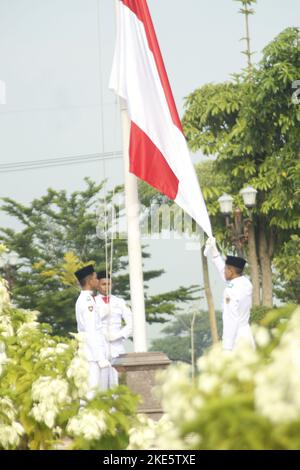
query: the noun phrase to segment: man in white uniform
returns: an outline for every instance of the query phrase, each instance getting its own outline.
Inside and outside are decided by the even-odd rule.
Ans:
[[[97,272],[98,284],[97,289],[99,293],[95,298],[98,310],[101,317],[103,331],[108,343],[108,357],[112,364],[113,365],[116,358],[121,354],[125,353],[124,342],[132,333],[132,314],[130,309],[126,305],[125,301],[117,296],[111,295],[112,283],[110,277],[106,273],[106,271]],[[118,385],[118,375],[116,371],[113,385]]]
[[[75,272],[75,274],[81,286],[81,292],[76,303],[76,316],[78,332],[84,333],[86,358],[88,362],[89,370],[89,391],[87,395],[87,399],[92,399],[96,391],[109,389],[109,378],[111,365],[108,359],[108,345],[101,327],[101,318],[97,311],[95,300],[93,296],[93,292],[97,287],[98,282],[96,274],[92,265],[89,265]]]
[[[205,255],[211,250],[213,261],[221,276],[226,282],[223,298],[222,312],[223,328],[222,344],[225,350],[233,350],[239,340],[247,341],[253,348],[255,347],[254,340],[249,323],[251,306],[252,306],[252,294],[253,288],[251,282],[243,274],[243,270],[246,262],[243,258],[232,256],[227,256],[226,261],[223,260],[216,246],[214,237],[208,239],[206,244]]]

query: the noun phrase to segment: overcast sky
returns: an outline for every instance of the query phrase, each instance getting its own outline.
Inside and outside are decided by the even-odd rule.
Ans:
[[[114,14],[114,0],[0,0],[0,78],[6,82],[7,103],[0,106],[0,163],[6,163],[120,151],[121,145],[118,111],[114,96],[108,89],[108,81],[112,59],[115,29]],[[238,14],[239,4],[231,0],[148,0],[177,106],[181,115],[183,111],[183,99],[196,88],[208,82],[218,82],[230,79],[230,74],[241,70],[245,65],[245,57],[239,52],[245,48],[239,39],[244,36],[244,18]],[[110,186],[123,182],[122,159],[115,159],[105,163],[90,163],[19,172],[0,173],[0,197],[9,196],[25,203],[45,193],[48,187],[73,191],[83,187],[83,176],[89,176],[98,181],[107,176]],[[198,252],[187,250],[184,241],[157,240],[148,244],[152,257],[146,264],[146,268],[165,268],[166,274],[158,280],[151,283],[151,291],[155,292],[201,282]],[[251,17],[250,24],[253,50],[257,52],[253,61],[258,61],[263,47],[287,26],[300,26],[300,0],[258,0],[255,16]],[[219,307],[222,284],[215,285],[216,302]],[[0,214],[0,225],[13,223]],[[216,279],[213,271],[214,284]]]

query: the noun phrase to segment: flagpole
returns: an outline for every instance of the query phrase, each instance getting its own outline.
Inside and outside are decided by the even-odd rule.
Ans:
[[[134,352],[147,352],[146,331],[146,325],[143,278],[142,256],[140,230],[139,223],[139,205],[137,179],[134,175],[129,172],[129,151],[130,123],[126,103],[123,99],[120,106],[121,112],[121,116],[123,140],[124,179],[125,181],[125,202],[127,223],[128,243],[129,271],[130,282],[131,304],[133,316],[133,332]]]
[[[129,160],[130,120],[128,114],[127,104],[125,100],[120,99],[120,107],[122,131],[123,143],[124,184],[125,190],[125,205],[127,225],[127,236],[128,250],[131,306],[133,317],[133,334],[134,352],[138,353],[147,352],[146,329],[146,320],[144,294],[143,269],[141,243],[139,220],[139,205],[137,177],[129,172]],[[119,0],[115,0],[115,7],[116,23],[118,22]]]

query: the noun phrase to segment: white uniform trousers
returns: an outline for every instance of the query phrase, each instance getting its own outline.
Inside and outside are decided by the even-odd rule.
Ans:
[[[110,382],[110,388],[111,388],[115,387],[119,385],[119,379],[117,370],[114,367],[111,367]],[[116,358],[113,358],[111,361],[112,366],[114,365],[114,360],[115,362]]]
[[[118,374],[116,370],[112,367],[100,368],[97,362],[93,361],[88,361],[89,373],[89,390],[87,394],[87,399],[92,399],[97,391],[105,391],[118,385]]]

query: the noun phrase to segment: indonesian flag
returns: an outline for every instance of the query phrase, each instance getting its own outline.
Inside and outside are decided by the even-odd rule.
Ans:
[[[110,88],[126,101],[131,124],[129,153],[130,159],[130,172],[142,179],[173,200],[195,220],[209,236],[212,236],[211,225],[205,204],[189,152],[182,128],[165,68],[146,0],[117,0],[117,32],[116,45],[110,83]]]

